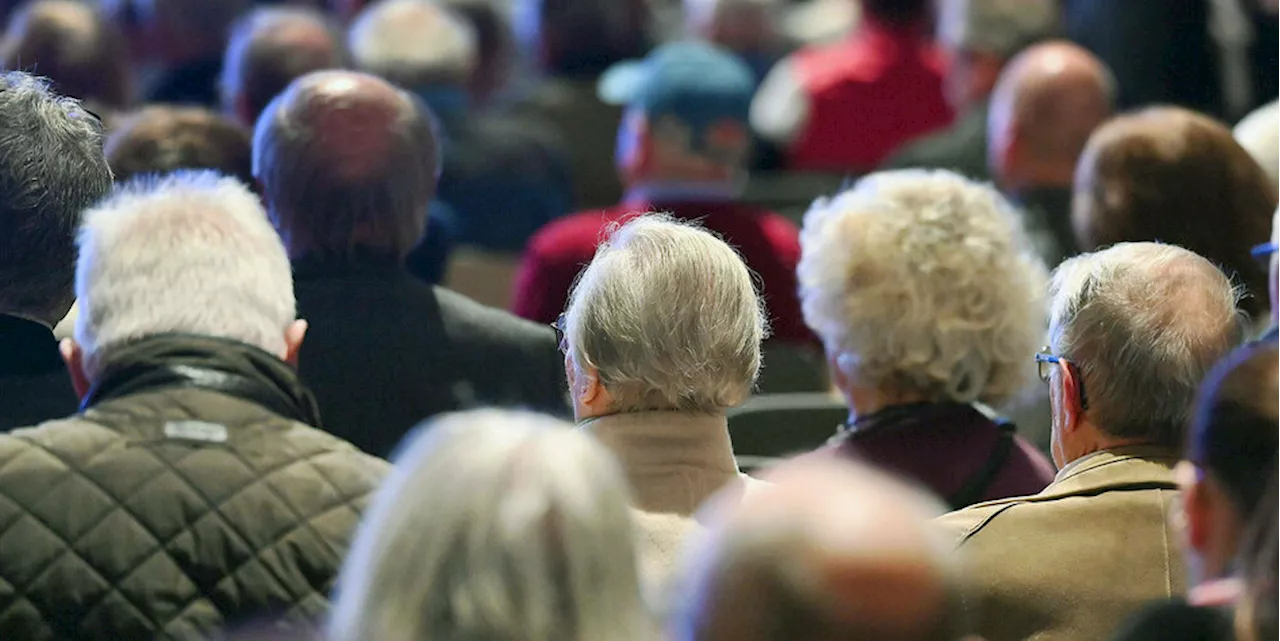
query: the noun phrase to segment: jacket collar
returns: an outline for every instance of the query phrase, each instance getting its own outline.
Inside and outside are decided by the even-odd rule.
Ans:
[[[325,278],[332,277],[362,277],[380,279],[395,278],[409,275],[402,259],[391,255],[360,250],[346,256],[309,255],[293,259],[291,265],[295,279]]]
[[[4,354],[0,361],[0,376],[9,375],[25,375],[42,374],[63,370],[64,366],[58,352],[57,341],[49,327],[38,322],[24,318],[10,315],[0,314],[0,354]]]
[[[673,411],[648,411],[609,415],[583,421],[578,427],[592,434],[618,457],[629,482],[636,507],[649,512],[668,512],[690,515],[708,498],[740,475],[733,454],[725,415],[697,415]]]
[[[211,391],[253,403],[280,416],[321,428],[317,403],[291,367],[271,354],[250,345],[227,339],[181,334],[163,334],[148,337],[111,350],[105,370],[83,400],[82,411],[107,401],[159,390],[196,389]]]
[[[1054,480],[1037,498],[1057,498],[1070,495],[1096,493],[1101,490],[1122,489],[1127,487],[1177,489],[1172,470],[1179,460],[1177,453],[1171,450],[1154,446],[1130,446],[1096,452],[1071,462],[1060,470]]]

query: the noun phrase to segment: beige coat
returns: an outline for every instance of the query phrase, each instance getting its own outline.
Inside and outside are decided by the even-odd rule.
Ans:
[[[687,539],[702,529],[694,514],[706,500],[721,490],[745,492],[759,488],[763,483],[740,473],[732,451],[725,416],[693,415],[676,412],[638,412],[606,416],[582,423],[582,428],[590,432],[611,450],[621,463],[630,485],[634,503],[641,576],[651,597],[661,599],[667,592],[683,546]]]
[[[988,641],[1031,639],[1047,641],[1104,639],[1136,609],[1150,601],[1183,594],[1186,587],[1179,541],[1168,520],[1178,494],[1171,470],[1177,459],[1171,452],[1137,446],[1094,453],[1064,467],[1049,486],[1037,495],[982,503],[941,517],[936,523],[955,540],[963,560],[971,592],[966,602],[966,612],[977,632]]]

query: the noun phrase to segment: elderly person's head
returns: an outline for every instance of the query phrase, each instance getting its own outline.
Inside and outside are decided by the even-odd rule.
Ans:
[[[360,70],[380,77],[409,91],[422,92],[439,87],[465,87],[476,65],[478,52],[475,34],[469,24],[444,6],[424,0],[382,0],[365,9],[350,27],[347,40],[355,65]]]
[[[125,182],[136,176],[147,174],[166,174],[185,169],[209,169],[237,179],[247,186],[253,186],[251,136],[247,129],[211,111],[193,107],[152,106],[143,109],[121,121],[106,143],[105,152],[117,182]]]
[[[646,0],[611,0],[607,2],[596,0],[514,0],[517,34],[524,48],[534,56],[544,71],[552,75],[570,77],[595,77],[615,62],[643,55],[650,45],[650,30],[653,19],[650,3]]]
[[[1214,262],[1246,289],[1245,309],[1256,319],[1264,317],[1268,287],[1266,270],[1249,256],[1252,246],[1268,241],[1271,217],[1277,206],[1277,190],[1259,166],[1234,139],[1226,127],[1205,116],[1181,108],[1156,107],[1114,118],[1093,133],[1078,165],[1074,183],[1073,222],[1079,247],[1087,251],[1121,242],[1156,241],[1183,246]]]
[[[53,95],[46,82],[20,72],[0,73],[0,119],[4,132],[0,139],[0,313],[29,318],[52,327],[68,312],[74,300],[75,236],[83,210],[105,196],[111,189],[112,175],[103,153],[103,133],[101,123],[74,100]]]
[[[114,352],[148,337],[175,333],[229,340],[255,347],[286,361],[294,361],[307,325],[296,319],[290,263],[256,196],[239,181],[207,172],[179,172],[163,178],[143,177],[125,185],[106,200],[86,212],[80,235],[75,289],[80,307],[73,340],[63,341],[62,350],[77,390],[83,397],[110,369]]]
[[[1059,0],[938,0],[938,40],[949,59],[948,72],[944,82],[944,89],[949,101],[958,112],[985,101],[993,90],[1004,65],[1020,51],[1033,43],[1056,36],[1060,28],[1061,10]]]
[[[854,415],[869,414],[885,407],[916,402],[1001,404],[1015,396],[1032,379],[1031,356],[1043,337],[1043,295],[1047,278],[1045,267],[1035,256],[1011,206],[994,190],[947,172],[911,171],[875,173],[833,199],[818,201],[805,217],[798,277],[805,322],[823,339],[835,382],[847,397]]]
[[[342,571],[328,627],[330,641],[437,639],[481,639],[583,641],[645,639],[648,626],[640,595],[626,486],[616,463],[597,442],[554,419],[522,413],[485,410],[445,416],[427,424],[396,460],[396,469],[371,503]]]
[[[1059,468],[1090,453],[1126,445],[1151,445],[1176,451],[1182,444],[1192,398],[1211,367],[1242,341],[1244,329],[1236,292],[1227,278],[1209,261],[1180,247],[1151,243],[1123,243],[1105,250],[1068,259],[1055,270],[1051,284],[1049,339],[1046,353],[1038,356],[1041,378],[1049,382],[1052,411],[1052,455]]]
[[[291,257],[352,258],[358,255],[377,255],[401,261],[418,242],[424,231],[427,206],[434,197],[440,166],[436,138],[429,112],[420,100],[378,78],[357,72],[321,71],[301,77],[270,104],[258,122],[254,136],[254,173],[260,182],[271,219],[283,237]]]
[[[347,63],[347,56],[341,35],[322,13],[310,9],[287,7],[262,7],[254,10],[240,19],[233,28],[223,60],[220,88],[223,111],[251,129],[266,105],[295,79],[313,71],[345,67]]]
[[[765,641],[861,639],[938,641],[959,638],[963,631],[957,616],[957,569],[947,547],[929,529],[928,520],[944,512],[941,504],[925,493],[864,464],[820,460],[788,464],[768,477],[772,485],[740,501],[712,501],[704,511],[712,529],[687,549],[687,577],[679,611],[672,621],[668,638],[674,641]]]
[[[124,109],[130,104],[133,87],[132,71],[124,38],[118,27],[89,3],[73,0],[37,0],[22,7],[11,19],[0,41],[0,68],[29,70],[49,79],[59,93],[105,108]]]
[[[1233,128],[1233,136],[1256,160],[1277,189],[1280,189],[1280,102],[1274,101],[1249,114]]]
[[[655,214],[633,218],[608,236],[574,286],[562,324],[567,350],[566,367],[575,413],[581,419],[615,413],[651,410],[675,410],[692,413],[718,414],[747,399],[761,364],[760,346],[767,329],[761,301],[745,264],[730,246],[703,229]]]
[[[783,39],[779,32],[782,4],[777,0],[684,0],[683,6],[686,32],[691,37],[702,38],[725,48],[749,61],[755,61],[761,58],[770,59],[778,53]]]
[[[1271,497],[1271,506],[1262,506],[1269,478],[1274,478],[1278,447],[1277,426],[1280,422],[1276,399],[1280,396],[1280,354],[1275,341],[1267,341],[1241,348],[1215,367],[1201,387],[1189,427],[1183,461],[1177,471],[1185,520],[1185,546],[1192,583],[1219,578],[1231,573],[1241,540],[1250,522],[1267,507],[1274,507],[1275,497]]]

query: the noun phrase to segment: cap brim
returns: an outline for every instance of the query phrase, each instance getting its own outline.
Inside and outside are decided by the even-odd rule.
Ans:
[[[646,80],[646,71],[644,62],[640,60],[618,62],[607,69],[601,76],[597,85],[597,95],[602,102],[613,105],[624,105],[633,101],[639,94]]]

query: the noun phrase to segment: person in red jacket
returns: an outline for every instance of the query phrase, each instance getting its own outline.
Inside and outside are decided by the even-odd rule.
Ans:
[[[844,41],[830,46],[804,48],[775,66],[762,85],[751,110],[751,123],[760,136],[778,146],[786,158],[787,167],[794,170],[865,173],[874,168],[902,143],[944,127],[952,122],[953,112],[944,95],[942,54],[932,45],[928,24],[929,0],[862,0],[862,22]]]
[[[552,323],[562,311],[574,280],[595,253],[596,246],[611,229],[637,214],[661,210],[679,219],[696,220],[735,247],[759,279],[775,340],[808,345],[815,340],[803,322],[798,301],[795,269],[800,253],[797,227],[781,215],[737,202],[751,141],[747,121],[754,84],[750,68],[729,53],[711,44],[689,41],[664,45],[642,61],[621,63],[602,76],[599,89],[604,101],[624,105],[627,111],[619,131],[616,162],[627,191],[622,203],[612,208],[579,213],[554,221],[539,231],[528,243],[516,278],[513,311],[524,318]]]

